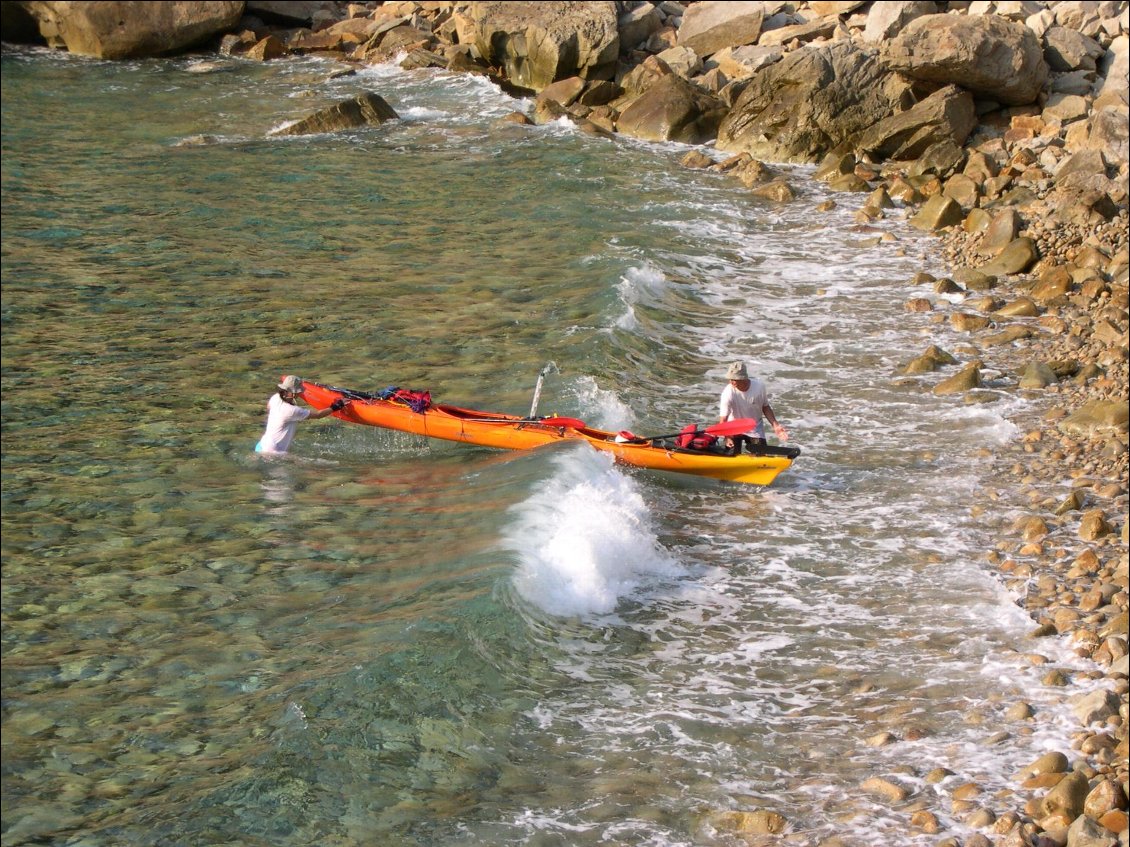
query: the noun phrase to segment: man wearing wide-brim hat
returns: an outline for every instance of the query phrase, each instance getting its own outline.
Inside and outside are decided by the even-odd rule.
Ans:
[[[276,393],[272,395],[268,402],[268,418],[265,430],[255,449],[258,453],[279,454],[286,453],[294,436],[298,423],[305,420],[313,420],[326,417],[343,408],[346,402],[339,398],[330,406],[324,409],[316,410],[298,406],[295,401],[304,397],[304,385],[300,377],[287,375],[278,383]]]
[[[726,439],[726,447],[739,454],[744,443],[751,453],[767,443],[764,430],[764,421],[768,420],[780,442],[788,441],[788,431],[779,423],[769,403],[766,386],[759,379],[751,379],[745,364],[741,362],[733,362],[727,370],[728,384],[721,394],[720,403],[720,423],[747,417],[757,421],[756,427],[743,434]]]

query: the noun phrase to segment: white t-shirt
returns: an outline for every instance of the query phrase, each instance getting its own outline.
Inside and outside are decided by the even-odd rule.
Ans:
[[[271,453],[286,453],[295,434],[298,422],[302,421],[309,417],[311,410],[285,402],[277,392],[268,400],[268,417],[265,431],[256,447],[256,452]]]
[[[750,386],[744,391],[740,391],[732,384],[727,385],[721,394],[719,415],[721,420],[725,421],[743,418],[751,418],[758,421],[756,428],[744,434],[756,438],[764,438],[763,408],[769,403],[765,386],[760,380],[750,378]]]

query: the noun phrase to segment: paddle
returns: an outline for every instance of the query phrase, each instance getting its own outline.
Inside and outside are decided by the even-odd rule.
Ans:
[[[543,367],[538,376],[529,416],[531,419],[535,417],[545,376],[551,373],[560,373],[560,372],[554,361],[550,361]]]
[[[577,418],[553,416],[541,418],[530,422],[548,426],[582,429],[587,427],[587,423]]]
[[[728,436],[742,434],[752,430],[757,426],[757,420],[750,418],[742,418],[715,424],[696,430],[694,434],[703,433],[718,436]],[[646,442],[670,438],[685,434],[681,432],[648,437],[632,436],[632,443]]]
[[[548,416],[550,417],[533,418],[471,418],[478,423],[531,424],[579,429],[588,427],[585,421],[576,418],[557,416]]]

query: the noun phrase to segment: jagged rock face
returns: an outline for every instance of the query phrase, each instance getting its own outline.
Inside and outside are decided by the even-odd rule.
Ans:
[[[139,58],[177,53],[234,27],[242,16],[246,3],[221,0],[213,2],[179,2],[168,2],[26,2],[22,5],[37,22],[42,35],[50,46],[63,47],[73,53],[107,59]]]
[[[724,103],[676,74],[672,73],[662,78],[631,103],[621,114],[617,129],[624,134],[650,141],[675,141],[693,144],[703,143],[715,137],[718,125],[726,111]]]
[[[373,92],[367,92],[353,98],[323,109],[295,123],[271,133],[272,135],[289,136],[336,132],[364,126],[375,126],[391,120],[396,120],[399,116],[383,98]]]
[[[736,0],[706,0],[689,6],[678,31],[678,44],[692,49],[700,57],[708,56],[723,49],[756,43],[760,35],[765,13],[762,2],[740,2]]]
[[[857,50],[843,41],[799,50],[757,73],[735,102],[732,109],[720,126],[717,143],[719,149],[737,152],[748,152],[755,157],[775,161],[815,162],[841,143],[850,140],[892,113],[901,93],[873,52]]]
[[[886,2],[873,4],[868,14],[866,26],[863,35],[864,42],[877,43],[894,36],[911,21],[918,17],[938,13],[937,4],[931,0],[886,0]]]
[[[881,120],[863,132],[853,143],[856,149],[888,159],[905,160],[917,158],[932,146],[943,140],[948,140],[957,145],[963,144],[976,124],[974,98],[965,90],[951,85],[939,90],[911,108]]]
[[[881,53],[882,61],[888,68],[918,80],[939,84],[954,84],[1009,105],[1025,105],[1035,101],[1048,77],[1049,71],[1040,41],[1034,33],[1022,24],[1014,23],[995,15],[965,16],[938,14],[924,16],[911,21],[894,39],[884,44]]]
[[[516,86],[538,92],[558,79],[576,76],[589,80],[613,79],[620,49],[615,2],[472,2],[468,15],[473,23],[475,46],[487,64],[503,68],[507,79]]]

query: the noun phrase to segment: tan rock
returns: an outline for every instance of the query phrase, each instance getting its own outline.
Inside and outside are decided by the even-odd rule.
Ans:
[[[918,810],[911,815],[910,824],[928,834],[937,834],[941,829],[939,821],[936,815],[932,812],[928,810]]]
[[[1100,782],[1088,793],[1084,805],[1084,813],[1089,817],[1097,821],[1110,811],[1125,809],[1127,797],[1117,782],[1108,779]]]
[[[992,320],[984,316],[965,313],[954,313],[950,319],[950,324],[956,331],[963,332],[976,332],[987,328],[992,325]]]
[[[1032,291],[1031,296],[1035,302],[1046,305],[1060,300],[1073,290],[1074,284],[1070,266],[1058,265],[1043,272]]]
[[[1119,707],[1119,698],[1114,692],[1107,690],[1096,690],[1072,699],[1072,711],[1078,720],[1085,726],[1094,723],[1105,722],[1107,718],[1118,713]],[[1083,798],[1079,799],[1080,806],[1077,813],[1081,813]]]
[[[764,18],[763,4],[756,2],[721,2],[717,0],[705,0],[688,5],[678,30],[678,45],[691,48],[702,58],[726,48],[758,43]]]
[[[980,362],[973,362],[966,366],[961,371],[936,385],[933,390],[934,395],[945,395],[968,392],[982,385],[982,381],[980,373]]]
[[[1019,382],[1020,388],[1027,390],[1035,390],[1044,388],[1058,383],[1058,378],[1054,371],[1046,364],[1042,362],[1032,362],[1026,368]]]
[[[1121,809],[1114,809],[1102,815],[1097,821],[1109,832],[1114,833],[1120,833],[1126,831],[1130,825],[1130,817],[1128,817],[1127,812]]]
[[[1028,326],[1016,325],[1007,327],[1000,332],[983,338],[983,342],[985,346],[990,347],[1001,346],[1014,343],[1019,340],[1032,337],[1036,334],[1034,330]]]
[[[764,185],[754,188],[751,193],[757,196],[779,202],[787,202],[795,199],[796,194],[787,181],[782,178],[778,178]]]
[[[268,61],[274,59],[279,58],[285,54],[286,49],[280,40],[273,35],[268,35],[257,42],[243,54],[246,58],[257,61]]]
[[[1083,515],[1080,522],[1079,535],[1084,541],[1094,541],[1112,533],[1113,529],[1107,520],[1105,515],[1101,509],[1092,509]]]
[[[976,783],[966,783],[954,789],[953,794],[954,799],[961,800],[968,800],[979,796],[982,792],[981,787]]]
[[[873,794],[893,803],[901,802],[909,796],[909,790],[889,780],[878,777],[871,777],[864,781],[860,786],[863,791]]]
[[[1015,777],[1019,780],[1025,780],[1039,775],[1052,773],[1057,774],[1065,773],[1069,766],[1069,759],[1063,752],[1053,751],[1043,755],[1021,770]]]
[[[687,168],[696,169],[708,168],[715,163],[712,158],[697,150],[691,150],[680,159],[680,164]]]
[[[978,268],[984,273],[994,275],[1006,275],[1022,273],[1028,270],[1039,258],[1038,250],[1035,241],[1028,237],[1021,237],[1014,240],[1004,248],[997,257]]]
[[[582,93],[586,84],[584,80],[577,76],[574,76],[552,83],[541,90],[535,100],[552,100],[566,107],[572,104]]]
[[[1021,296],[997,310],[997,314],[1007,317],[1034,317],[1040,315],[1040,309],[1031,298]]]
[[[272,132],[271,135],[290,136],[333,132],[356,127],[378,125],[390,120],[398,119],[398,115],[383,98],[373,92],[366,92],[356,97],[326,108],[292,124]]]
[[[1010,244],[1018,236],[1021,226],[1020,216],[1016,210],[1011,208],[1007,208],[992,216],[991,223],[985,232],[981,245],[984,250],[991,253],[998,252]]]
[[[1089,402],[1059,423],[1059,428],[1068,434],[1084,436],[1088,436],[1103,432],[1126,432],[1130,426],[1130,409],[1125,401],[1114,401],[1094,400]]]
[[[1046,522],[1041,518],[1037,516],[1027,516],[1018,519],[1014,526],[1016,531],[1024,540],[1029,541],[1036,540],[1047,536],[1050,530]]]
[[[942,194],[954,200],[965,210],[970,210],[976,207],[982,195],[979,182],[968,176],[963,174],[955,174],[946,180]]]
[[[735,810],[716,813],[710,816],[710,823],[718,829],[742,834],[763,835],[779,834],[787,827],[787,820],[779,813],[767,810],[739,811]]]
[[[939,194],[930,198],[914,216],[909,221],[910,225],[918,229],[926,231],[935,231],[962,224],[964,216],[961,206],[951,198]]]
[[[111,2],[86,3],[52,2],[29,2],[24,8],[36,21],[41,35],[50,47],[66,48],[71,53],[105,59],[122,59],[169,55],[186,50],[215,34],[224,33],[237,25],[243,13],[245,3],[222,0],[215,2],[175,2],[159,3]]]
[[[991,223],[991,215],[983,209],[979,208],[973,208],[968,213],[962,225],[964,230],[968,233],[978,233],[987,231]]]
[[[1082,814],[1070,824],[1067,834],[1067,843],[1073,847],[1113,847],[1116,843],[1098,822]]]
[[[932,345],[922,354],[914,359],[904,367],[903,373],[911,375],[932,372],[937,370],[944,366],[956,364],[957,360],[950,354],[937,346]]]
[[[932,311],[934,307],[931,301],[926,298],[914,298],[906,302],[906,307],[907,311],[919,313]]]
[[[865,742],[868,746],[877,748],[884,747],[897,742],[898,738],[892,733],[885,731],[876,734],[867,738]]]
[[[997,283],[997,278],[972,268],[959,268],[954,271],[953,276],[958,281],[968,290],[973,291],[989,291],[996,287]]]
[[[1040,817],[1044,817],[1062,813],[1071,821],[1083,813],[1084,805],[1089,789],[1089,783],[1087,777],[1082,773],[1077,771],[1069,774],[1054,787],[1039,802]]]

